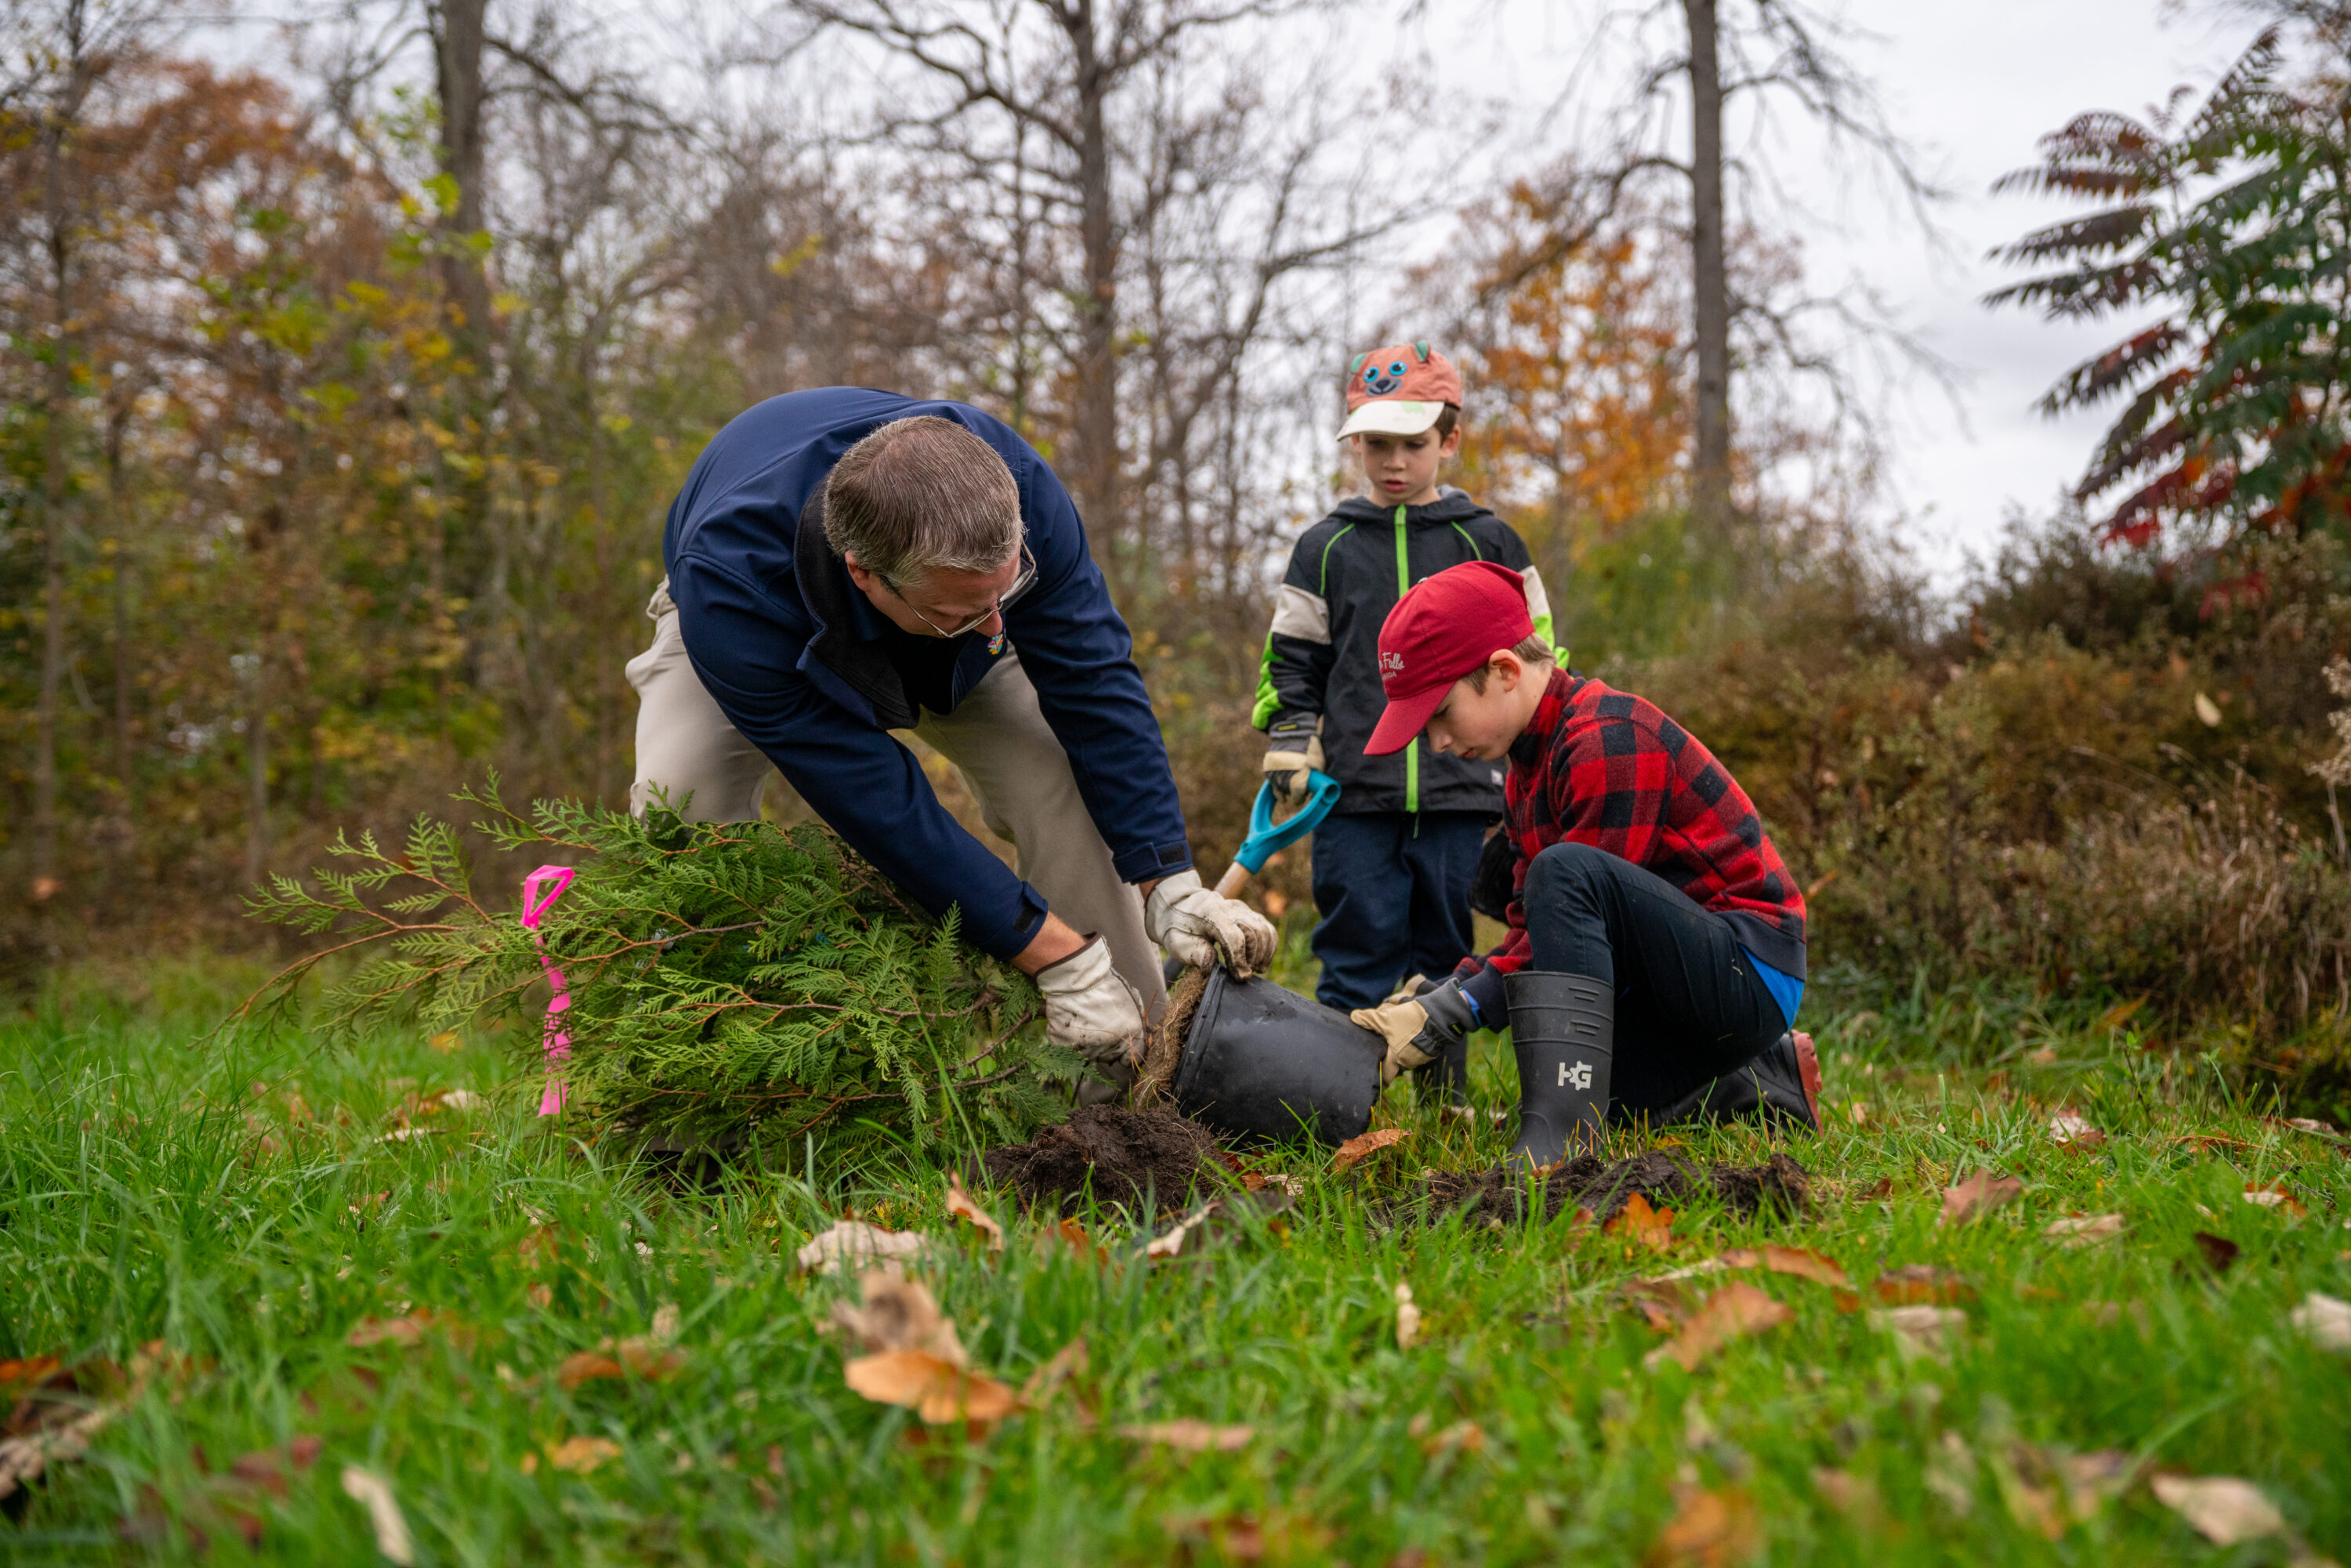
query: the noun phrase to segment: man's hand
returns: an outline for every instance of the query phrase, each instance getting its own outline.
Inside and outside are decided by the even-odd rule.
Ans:
[[[1454,980],[1449,979],[1409,998],[1386,1001],[1377,1008],[1358,1009],[1349,1015],[1354,1024],[1384,1037],[1389,1045],[1379,1073],[1383,1088],[1386,1087],[1402,1072],[1427,1065],[1439,1058],[1450,1045],[1464,1042],[1476,1022],[1468,998]]]
[[[1187,870],[1164,878],[1150,888],[1145,905],[1145,935],[1186,966],[1207,969],[1223,959],[1238,977],[1259,973],[1269,967],[1278,937],[1270,921],[1238,900],[1222,897],[1202,885],[1196,871]]]
[[[1279,716],[1268,729],[1269,747],[1261,768],[1283,802],[1292,807],[1302,803],[1310,786],[1310,771],[1322,770],[1324,756],[1319,736],[1322,720],[1321,715],[1301,715]]]
[[[1139,1060],[1144,1026],[1140,996],[1113,972],[1108,946],[1097,936],[1089,936],[1075,952],[1039,970],[1034,977],[1045,1005],[1048,1039],[1079,1053],[1097,1068],[1131,1067]]]

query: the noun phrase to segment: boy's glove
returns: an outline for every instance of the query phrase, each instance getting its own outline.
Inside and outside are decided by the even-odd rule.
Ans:
[[[1223,959],[1238,977],[1245,978],[1268,968],[1279,938],[1270,921],[1240,901],[1223,897],[1202,885],[1196,871],[1188,869],[1159,881],[1146,900],[1144,916],[1146,936],[1186,966],[1207,969]]]
[[[1322,771],[1325,758],[1319,737],[1322,716],[1300,714],[1279,716],[1268,729],[1269,747],[1262,765],[1263,773],[1285,805],[1294,807],[1303,802],[1310,786],[1310,771]]]
[[[1077,1052],[1098,1068],[1131,1067],[1139,1055],[1145,1025],[1140,996],[1114,972],[1107,945],[1095,934],[1076,952],[1042,968],[1032,977],[1043,998],[1049,1040]]]
[[[1476,1021],[1469,1001],[1456,981],[1450,978],[1409,998],[1384,1002],[1377,1008],[1358,1009],[1349,1015],[1353,1024],[1383,1036],[1389,1045],[1379,1073],[1383,1088],[1392,1083],[1399,1073],[1424,1066],[1438,1059],[1450,1045],[1464,1044]]]

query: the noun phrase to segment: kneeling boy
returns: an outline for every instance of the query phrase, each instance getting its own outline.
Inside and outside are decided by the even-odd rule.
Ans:
[[[1389,1041],[1383,1081],[1439,1056],[1473,1029],[1510,1027],[1520,1082],[1520,1125],[1512,1157],[1544,1166],[1593,1142],[1608,1114],[1662,1124],[1687,1115],[1759,1110],[1817,1127],[1809,1092],[1818,1084],[1791,1033],[1805,974],[1804,902],[1743,790],[1701,743],[1647,701],[1554,667],[1533,627],[1517,573],[1476,562],[1433,575],[1403,599],[1384,621],[1377,646],[1386,705],[1365,752],[1394,752],[1425,731],[1433,751],[1470,759],[1508,760],[1504,829],[1517,851],[1507,941],[1426,993],[1351,1014]]]

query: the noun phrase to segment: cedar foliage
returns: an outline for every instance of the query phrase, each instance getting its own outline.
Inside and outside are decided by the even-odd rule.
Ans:
[[[686,824],[664,810],[639,818],[569,800],[537,801],[526,815],[506,807],[493,781],[457,797],[487,813],[475,827],[501,851],[530,850],[575,863],[579,876],[536,932],[569,988],[567,1114],[598,1125],[798,1156],[808,1138],[837,1155],[883,1144],[976,1148],[1029,1136],[1056,1105],[1044,1080],[1076,1076],[1080,1060],[1041,1039],[1040,998],[1026,977],[960,941],[955,912],[935,922],[830,831],[817,825]],[[537,1095],[543,1064],[541,1021],[550,994],[539,944],[513,910],[492,906],[474,887],[460,829],[421,817],[397,853],[368,835],[332,847],[353,869],[318,871],[313,888],[282,876],[250,903],[255,916],[336,940],[288,967],[263,995],[273,1006],[291,1005],[296,983],[327,958],[366,946],[391,948],[327,991],[319,1008],[329,1030],[342,1032],[396,1019],[437,1030],[503,1019],[523,1087]]]

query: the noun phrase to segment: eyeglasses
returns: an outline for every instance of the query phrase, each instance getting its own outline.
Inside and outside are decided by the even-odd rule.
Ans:
[[[939,627],[921,612],[896,584],[886,579],[882,580],[916,618],[941,638],[953,638],[975,631],[987,620],[998,615],[1033,583],[1038,574],[1038,565],[1024,540],[1020,548],[1021,569],[1009,587],[987,609],[951,630]]]

